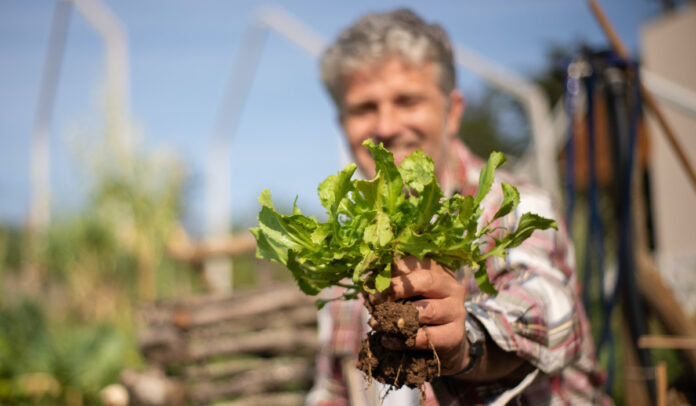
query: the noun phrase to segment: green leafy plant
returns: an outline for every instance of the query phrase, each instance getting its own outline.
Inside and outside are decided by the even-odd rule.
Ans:
[[[412,254],[421,260],[427,256],[453,270],[467,265],[474,270],[477,283],[484,293],[495,294],[496,290],[490,282],[485,267],[485,260],[491,256],[504,256],[507,249],[518,246],[537,229],[556,228],[556,222],[531,213],[523,213],[515,230],[493,239],[496,244],[483,250],[495,230],[494,221],[512,212],[519,203],[519,193],[515,187],[502,182],[503,202],[491,221],[479,227],[479,219],[483,211],[482,202],[493,186],[495,169],[505,162],[505,155],[494,151],[481,172],[476,195],[454,195],[446,200],[436,179],[433,160],[419,149],[406,157],[397,168],[392,154],[381,145],[376,146],[369,139],[362,144],[368,147],[376,164],[376,176],[370,180],[350,180],[357,167],[352,163],[335,175],[330,176],[319,185],[318,192],[322,205],[327,209],[328,221],[323,223],[303,215],[295,203],[290,216],[276,213],[269,191],[265,189],[258,198],[262,207],[258,217],[259,227],[250,229],[257,241],[257,256],[281,263],[290,270],[302,291],[309,295],[317,295],[322,289],[332,286],[346,287],[343,299],[354,299],[362,292],[383,291],[389,287],[392,265],[395,260]],[[327,302],[320,299],[317,303],[320,308]]]

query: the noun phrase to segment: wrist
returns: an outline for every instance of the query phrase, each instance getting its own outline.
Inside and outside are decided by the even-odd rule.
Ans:
[[[475,318],[467,314],[465,326],[466,326],[466,336],[465,340],[467,341],[465,351],[467,352],[466,357],[467,361],[462,370],[452,376],[454,377],[463,377],[471,372],[476,368],[484,354],[485,350],[484,343],[485,345],[486,337],[485,332],[480,322]]]

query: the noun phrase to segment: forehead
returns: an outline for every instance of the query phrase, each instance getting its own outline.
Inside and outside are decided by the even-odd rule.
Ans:
[[[397,93],[428,92],[439,92],[438,81],[438,73],[436,65],[430,61],[420,64],[409,63],[399,58],[392,58],[378,63],[372,64],[365,68],[355,70],[343,77],[342,83],[344,103],[350,103],[359,102],[366,98],[385,97]]]

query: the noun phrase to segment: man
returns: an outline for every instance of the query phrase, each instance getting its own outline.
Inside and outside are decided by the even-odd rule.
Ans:
[[[578,298],[572,250],[562,223],[557,231],[536,232],[525,244],[511,251],[506,258],[489,260],[489,276],[500,292],[493,298],[479,291],[471,276],[460,281],[435,261],[407,257],[395,264],[390,289],[370,299],[376,302],[418,297],[413,303],[419,310],[420,329],[413,349],[428,349],[434,346],[441,362],[441,377],[425,389],[428,403],[444,405],[467,404],[503,404],[515,399],[524,404],[596,404],[604,401],[599,385],[587,320]],[[438,179],[446,192],[468,194],[475,192],[482,161],[473,156],[456,137],[465,102],[456,87],[451,45],[444,30],[436,25],[429,25],[408,9],[393,12],[367,15],[343,32],[324,54],[321,63],[322,78],[338,110],[340,123],[359,168],[368,178],[375,175],[375,167],[369,152],[361,143],[368,138],[392,151],[397,164],[408,154],[420,148],[434,159]],[[318,359],[316,385],[307,400],[310,405],[335,405],[363,403],[362,384],[355,386],[352,366],[365,323],[361,304],[333,302],[320,313],[320,338],[322,346]],[[500,222],[501,227],[513,227],[520,213],[530,211],[560,220],[548,197],[531,186],[500,175],[509,183],[515,183],[522,195],[520,208]],[[497,209],[502,196],[497,185],[498,194],[486,199],[483,220],[490,219]],[[392,404],[405,404],[419,400],[408,394],[392,399]],[[404,343],[388,341],[382,344],[396,351],[406,349]]]

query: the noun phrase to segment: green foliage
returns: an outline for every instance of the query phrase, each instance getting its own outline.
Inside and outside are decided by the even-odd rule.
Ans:
[[[485,89],[481,98],[469,100],[460,123],[459,138],[470,148],[472,152],[481,157],[487,157],[492,151],[500,151],[510,156],[515,157],[521,156],[527,149],[531,140],[531,132],[529,122],[522,105],[513,98],[499,90],[490,87]]]
[[[89,145],[90,154],[76,157],[89,183],[88,197],[78,216],[57,219],[43,235],[31,261],[37,261],[50,277],[68,285],[70,290],[84,292],[83,286],[88,283],[96,285],[95,293],[100,293],[100,286],[121,289],[129,301],[152,300],[159,296],[158,273],[176,266],[165,256],[166,244],[178,224],[184,175],[181,165],[172,157],[159,153],[146,153],[135,146],[125,144],[123,140],[134,136],[108,120],[104,136],[77,141]],[[93,300],[88,291],[74,296],[87,302]],[[84,302],[77,305],[84,308]]]
[[[110,325],[73,325],[53,322],[46,317],[45,309],[35,302],[25,301],[0,309],[0,404],[67,404],[69,399],[79,398],[86,404],[98,404],[98,392],[108,383],[117,381],[119,373],[128,354],[128,347],[133,344],[127,334]]]
[[[0,226],[0,269],[5,268],[15,270],[19,269],[21,265],[21,253],[22,249],[21,244],[22,237],[20,232],[17,230],[12,228]]]
[[[507,249],[518,245],[535,230],[556,227],[555,221],[528,213],[522,216],[518,228],[495,240],[497,244],[486,251],[481,249],[489,235],[494,232],[493,221],[513,211],[519,202],[519,195],[513,186],[502,184],[504,200],[493,220],[478,229],[478,225],[483,209],[481,204],[493,185],[495,169],[506,161],[502,153],[492,153],[480,176],[478,192],[475,196],[456,195],[445,200],[436,178],[432,159],[419,150],[405,158],[400,167],[395,166],[392,152],[367,140],[363,145],[369,148],[376,165],[377,173],[373,180],[350,180],[357,167],[352,163],[335,175],[329,176],[318,188],[319,197],[329,216],[326,224],[305,216],[295,205],[289,217],[276,212],[269,191],[265,190],[260,197],[259,227],[249,229],[257,239],[257,256],[275,261],[288,267],[301,289],[309,295],[315,295],[328,286],[342,286],[346,288],[344,299],[354,298],[362,292],[382,291],[389,287],[392,262],[411,254],[422,260],[426,255],[451,269],[472,266],[480,289],[490,294],[496,294],[485,270],[485,259],[492,255],[504,256]],[[319,307],[326,302],[318,301]]]
[[[183,177],[182,168],[175,159],[116,144],[125,135],[107,126],[105,137],[96,137],[91,132],[81,145],[94,142],[78,165],[89,182],[88,196],[77,215],[55,218],[48,229],[37,235],[29,236],[10,230],[0,230],[0,404],[99,404],[99,391],[107,385],[118,381],[118,374],[123,368],[137,366],[140,362],[134,332],[133,310],[140,302],[191,293],[193,271],[188,266],[176,263],[165,255],[166,244],[178,224]]]

